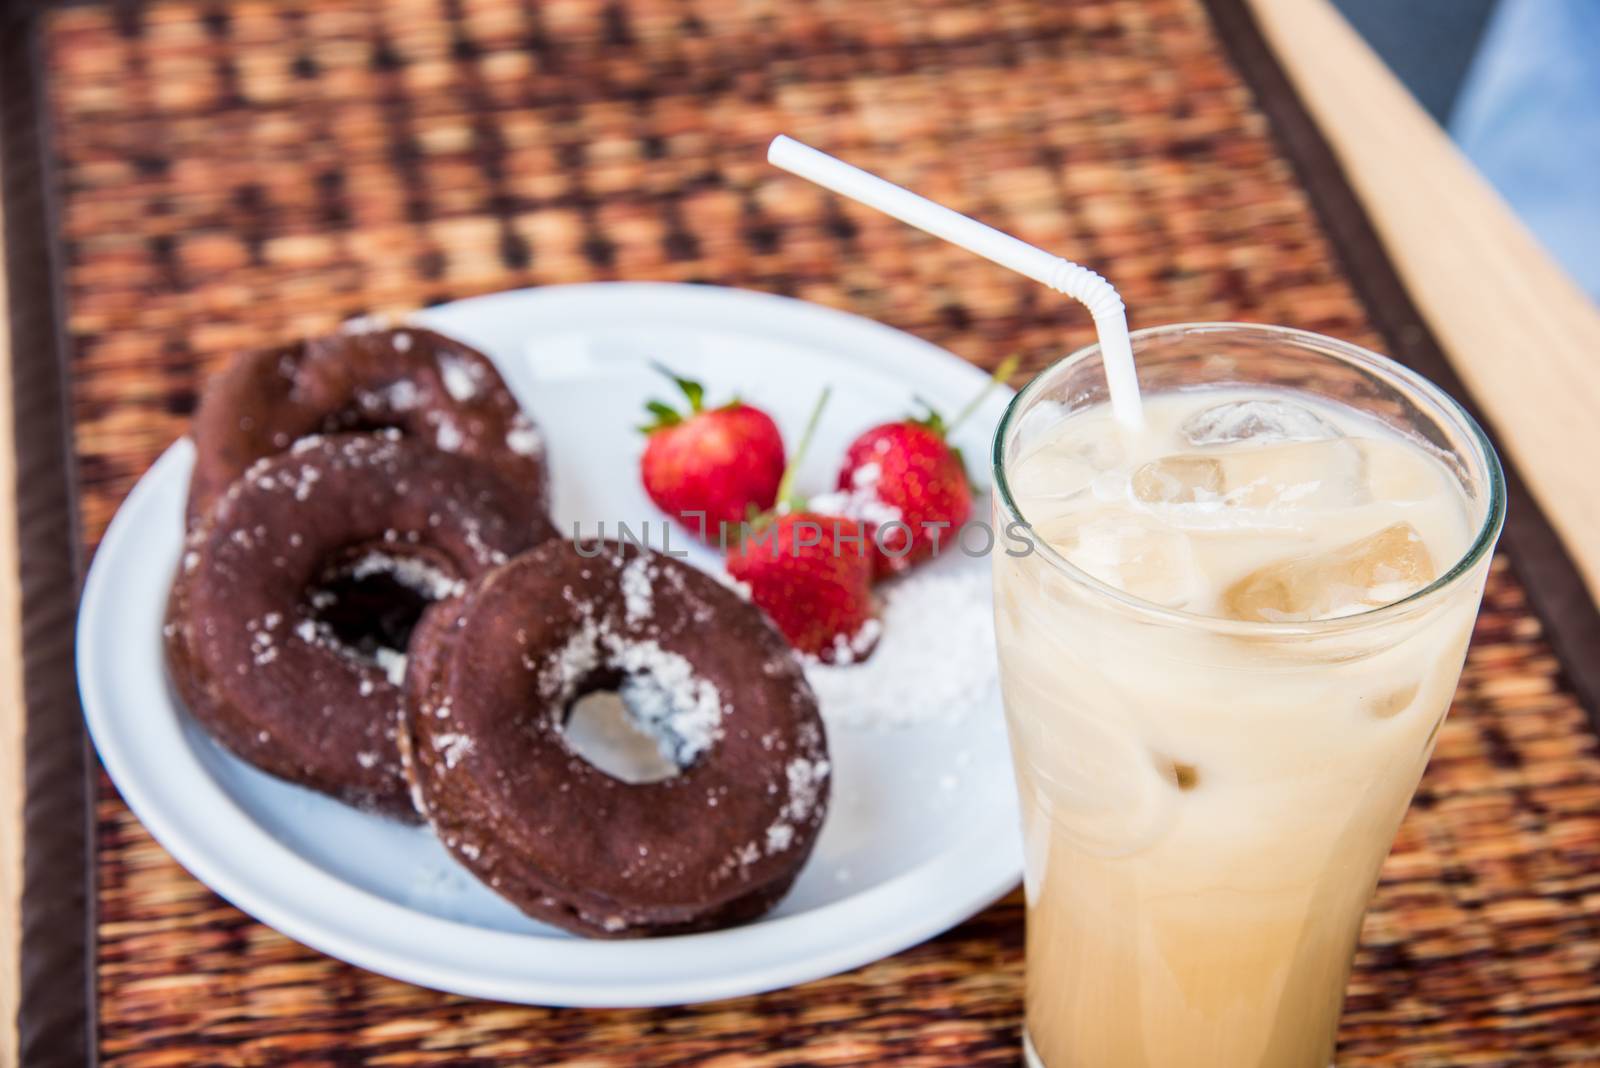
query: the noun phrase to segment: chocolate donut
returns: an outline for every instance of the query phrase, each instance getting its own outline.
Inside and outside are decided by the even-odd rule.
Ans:
[[[404,327],[312,337],[283,347],[244,354],[208,381],[192,424],[197,454],[186,513],[191,527],[238,476],[259,459],[282,452],[306,435],[392,428],[429,442],[442,450],[477,459],[496,471],[514,494],[542,513],[548,508],[547,476],[541,437],[487,357],[461,343],[428,330]]]
[[[482,578],[462,599],[436,607],[414,644],[418,654],[407,680],[402,750],[420,807],[458,861],[532,917],[593,937],[631,937],[698,931],[747,921],[768,910],[788,890],[813,846],[827,807],[830,766],[816,700],[792,651],[760,611],[711,577],[663,555],[610,542],[549,541]],[[676,776],[644,784],[621,782],[584,760],[564,740],[564,723],[579,698],[604,689],[620,692],[636,725],[649,728],[680,769]]]
[[[415,820],[395,741],[409,631],[426,605],[457,594],[470,581],[554,532],[547,519],[530,521],[524,505],[509,499],[498,476],[484,465],[390,432],[302,438],[286,452],[260,460],[229,487],[190,535],[172,589],[164,631],[170,677],[190,712],[227,748],[262,770],[388,815]]]

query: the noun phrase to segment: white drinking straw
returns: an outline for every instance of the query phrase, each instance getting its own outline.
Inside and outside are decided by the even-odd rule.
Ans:
[[[1033,279],[1084,304],[1094,318],[1114,414],[1122,425],[1134,430],[1142,426],[1142,410],[1123,302],[1114,288],[1096,272],[1049,253],[786,136],[780,135],[772,141],[767,157],[770,163]]]

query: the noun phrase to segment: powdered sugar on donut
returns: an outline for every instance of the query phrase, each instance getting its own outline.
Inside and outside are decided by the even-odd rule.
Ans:
[[[475,749],[475,741],[470,735],[457,732],[442,732],[431,737],[433,748],[439,753],[446,770],[454,769],[460,760]]]
[[[258,463],[252,470],[257,473],[247,475],[258,489],[268,492],[289,492],[298,501],[305,501],[309,499],[315,486],[321,477],[321,472],[313,466],[304,463],[297,468],[284,464],[274,473],[268,474],[266,466]]]
[[[629,562],[622,570],[620,576],[620,585],[624,596],[626,617],[629,624],[636,624],[650,618],[653,613],[653,570],[648,556],[641,554]]]
[[[663,648],[654,640],[634,638],[614,632],[606,623],[587,616],[558,653],[542,665],[529,661],[526,666],[540,670],[539,688],[563,711],[585,678],[602,666],[624,676],[617,691],[637,729],[654,738],[664,757],[681,767],[688,766],[722,737],[723,701],[717,686],[697,673],[687,658]]]
[[[279,652],[273,631],[282,623],[282,616],[275,612],[269,612],[258,619],[246,620],[245,629],[251,635],[250,650],[254,665],[260,667],[271,663],[277,659]]]
[[[540,455],[544,448],[542,436],[525,414],[519,412],[514,417],[505,439],[507,447],[512,451],[522,456],[533,457]]]
[[[475,516],[463,516],[458,520],[466,543],[478,563],[493,566],[497,566],[506,562],[508,558],[505,552],[489,545],[482,537],[482,525]]]
[[[457,452],[464,443],[464,436],[458,426],[448,418],[440,418],[436,431],[435,445],[443,452]]]
[[[822,786],[832,771],[828,760],[814,760],[798,757],[788,762],[785,768],[788,796],[777,820],[766,829],[764,848],[768,855],[788,849],[795,839],[796,826],[806,823],[814,813],[822,793]]]
[[[477,397],[484,382],[485,370],[481,365],[452,354],[440,354],[438,364],[441,380],[448,394],[458,403],[465,403]]]
[[[400,379],[390,384],[383,392],[383,400],[393,412],[406,412],[415,409],[421,401],[421,394],[415,383],[409,379]]]
[[[378,665],[385,673],[388,682],[393,686],[398,687],[403,685],[407,668],[408,659],[405,653],[385,647],[379,647],[375,652],[375,658]]]
[[[540,669],[538,686],[541,692],[563,705],[572,699],[580,682],[600,665],[599,627],[592,618],[585,618],[581,626],[572,633],[560,651],[542,666],[524,654],[524,665],[531,670]]]
[[[390,576],[397,583],[434,601],[460,595],[466,589],[463,582],[419,557],[394,555],[371,550],[355,561],[349,572],[352,579],[361,580],[379,574]]]
[[[643,730],[656,736],[663,755],[686,767],[721,738],[722,702],[717,686],[697,674],[687,659],[664,649],[655,641],[633,641],[607,634],[608,661],[627,674],[619,691],[631,715]]]

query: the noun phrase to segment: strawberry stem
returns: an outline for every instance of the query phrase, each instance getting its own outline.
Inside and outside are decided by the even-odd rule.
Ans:
[[[831,386],[823,389],[812,410],[801,436],[780,480],[775,507],[780,509],[787,504],[796,504],[792,497],[799,466],[810,446],[823,410],[827,403],[831,394]]]
[[[972,415],[997,386],[1002,384],[1014,374],[1020,361],[1020,354],[1013,353],[998,366],[986,384],[951,421],[942,428],[942,432],[947,436]]]
[[[689,401],[691,409],[691,415],[700,413],[703,409],[704,388],[701,383],[681,376],[658,361],[651,361],[651,366],[660,373],[672,380]]]

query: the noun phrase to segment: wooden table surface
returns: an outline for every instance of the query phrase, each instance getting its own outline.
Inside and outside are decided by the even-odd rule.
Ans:
[[[1431,325],[1477,397],[1582,571],[1592,594],[1600,594],[1600,501],[1591,459],[1600,455],[1600,422],[1592,414],[1600,404],[1600,313],[1549,258],[1326,0],[1251,0],[1268,36],[1342,161]],[[20,844],[22,710],[21,705],[15,509],[0,510],[0,925],[0,1065],[14,1063]],[[8,338],[0,332],[0,470],[0,497],[14,499]]]

